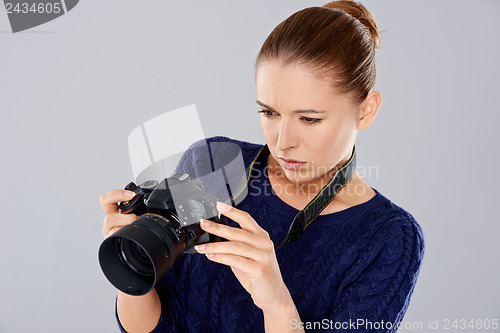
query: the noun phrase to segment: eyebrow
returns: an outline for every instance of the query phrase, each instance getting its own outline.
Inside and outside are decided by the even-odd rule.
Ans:
[[[307,109],[303,110],[296,110],[292,112],[299,114],[308,113],[313,114],[326,113],[326,111],[321,111],[310,109]],[[272,111],[276,111],[273,108],[265,104],[258,100],[256,100],[256,103],[261,106],[266,108]]]

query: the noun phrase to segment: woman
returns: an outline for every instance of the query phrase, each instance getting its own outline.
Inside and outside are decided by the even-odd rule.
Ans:
[[[335,1],[320,7],[307,8],[294,14],[277,26],[264,43],[256,61],[256,85],[261,125],[267,145],[268,155],[261,145],[220,137],[208,138],[207,142],[231,142],[240,146],[246,167],[251,164],[259,171],[246,198],[235,207],[218,204],[218,210],[229,219],[228,227],[202,220],[201,225],[205,231],[226,238],[227,242],[211,243],[195,248],[201,255],[183,255],[154,289],[144,296],[131,296],[118,291],[116,307],[120,328],[130,332],[298,332],[310,329],[319,329],[330,332],[343,331],[394,331],[406,312],[419,272],[424,252],[422,229],[411,215],[365,183],[356,172],[335,197],[307,227],[300,238],[275,250],[275,245],[286,235],[292,220],[352,157],[357,131],[369,127],[374,120],[382,101],[381,93],[372,90],[375,82],[375,55],[379,38],[376,22],[363,5],[349,1]],[[103,230],[104,237],[137,219],[135,215],[118,214],[117,202],[130,200],[134,193],[116,189],[101,196],[101,203],[106,215]],[[188,149],[177,169],[195,176],[197,171]]]

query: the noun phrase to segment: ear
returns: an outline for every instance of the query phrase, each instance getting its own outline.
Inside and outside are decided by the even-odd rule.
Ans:
[[[372,123],[374,121],[380,107],[382,103],[382,94],[378,91],[371,91],[367,96],[361,104],[359,108],[359,114],[358,123],[356,129],[361,130],[368,128]]]

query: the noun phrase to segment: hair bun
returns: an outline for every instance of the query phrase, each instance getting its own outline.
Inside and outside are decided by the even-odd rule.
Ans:
[[[344,12],[357,19],[363,24],[370,34],[374,43],[375,50],[378,50],[380,37],[377,24],[375,20],[371,14],[360,2],[356,2],[349,0],[340,0],[336,1],[332,1],[322,6],[325,8],[329,8],[337,10]]]

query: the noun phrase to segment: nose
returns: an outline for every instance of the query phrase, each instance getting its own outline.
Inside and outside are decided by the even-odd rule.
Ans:
[[[293,148],[297,146],[297,135],[294,131],[289,121],[292,119],[287,120],[283,119],[280,124],[280,127],[277,146],[280,151],[285,151],[289,149]]]

